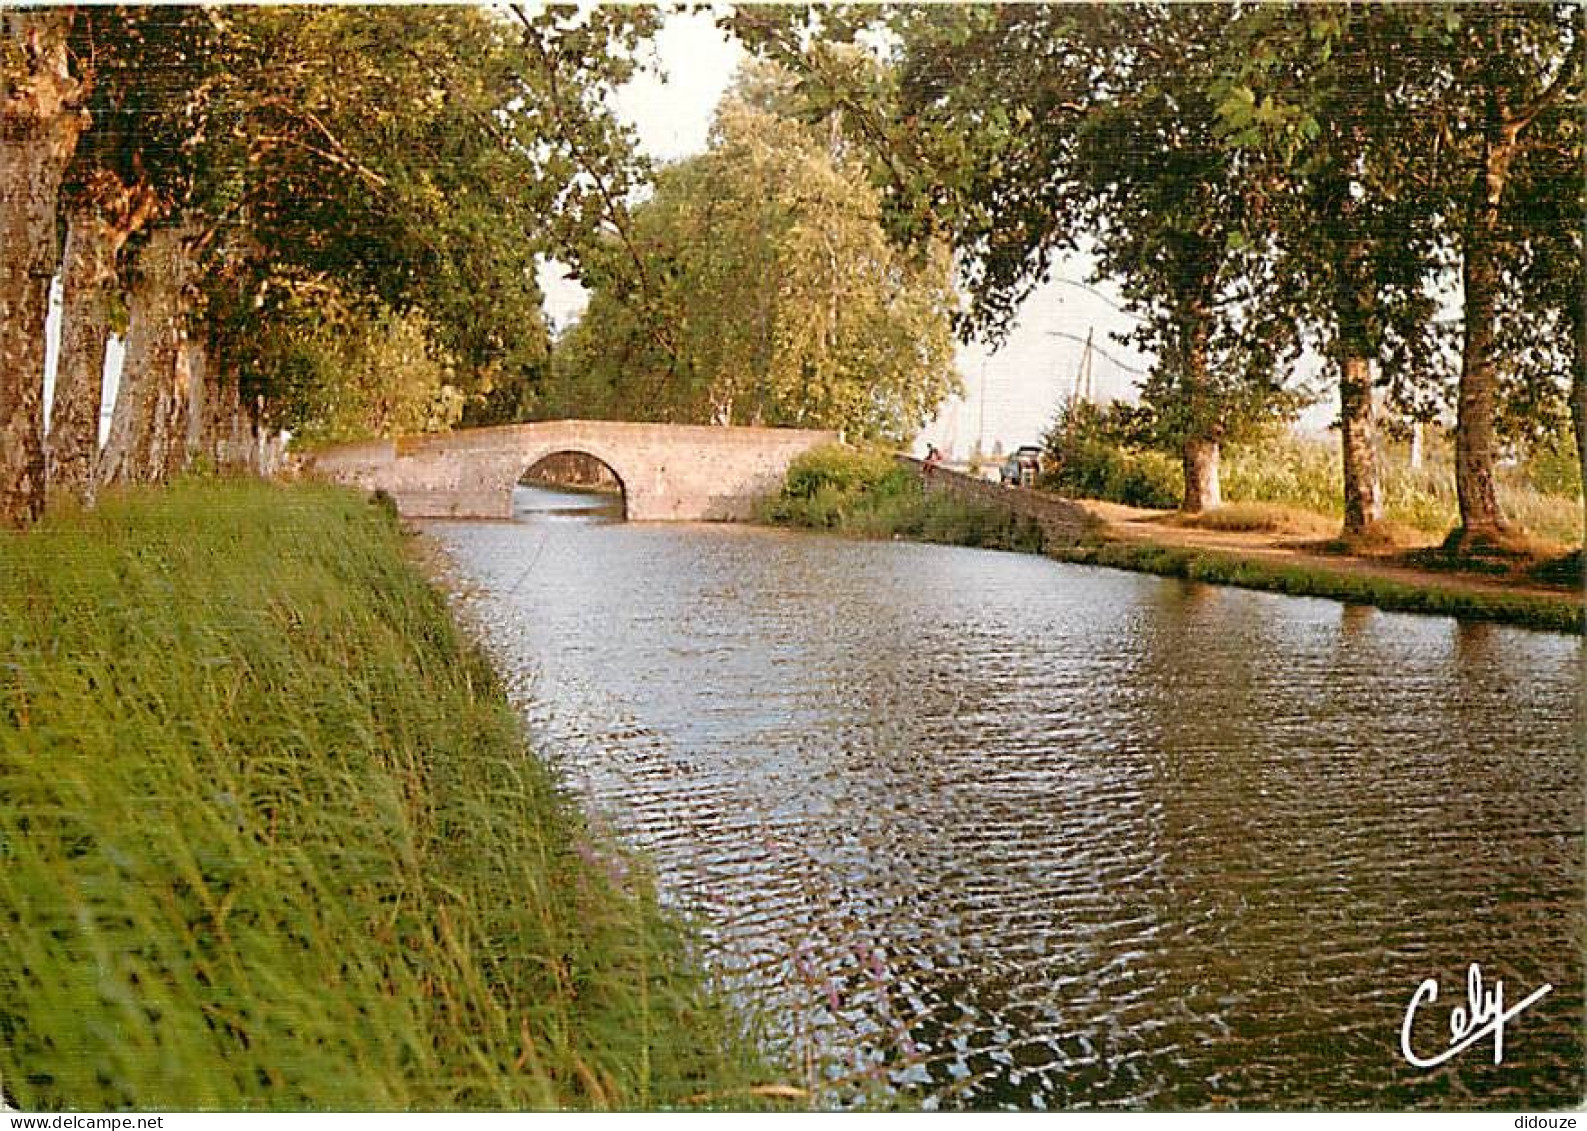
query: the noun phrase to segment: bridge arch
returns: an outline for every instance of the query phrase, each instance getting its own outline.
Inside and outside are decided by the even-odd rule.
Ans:
[[[625,521],[628,517],[629,490],[622,474],[610,461],[578,447],[570,446],[546,453],[532,460],[519,475],[513,486],[539,486],[557,490],[581,492],[597,495],[616,494],[620,514]]]

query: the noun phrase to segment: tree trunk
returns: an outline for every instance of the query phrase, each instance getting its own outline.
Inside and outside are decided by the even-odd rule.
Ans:
[[[1191,438],[1185,441],[1182,448],[1182,464],[1184,473],[1185,487],[1181,510],[1187,514],[1195,514],[1221,506],[1220,468],[1220,445],[1216,440]]]
[[[61,345],[46,445],[50,488],[89,503],[96,474],[105,352],[111,329],[111,304],[116,277],[116,258],[127,239],[147,221],[158,201],[145,186],[129,188],[108,173],[94,177],[75,206],[70,208],[64,265]]]
[[[213,340],[206,351],[206,399],[213,407],[209,415],[210,432],[205,447],[219,470],[233,472],[248,469],[253,444],[251,422],[243,403],[237,374],[228,371],[224,364],[225,354]]]
[[[1345,538],[1358,537],[1383,519],[1383,495],[1377,450],[1376,420],[1371,363],[1376,344],[1368,326],[1378,296],[1373,279],[1373,244],[1363,222],[1360,185],[1353,179],[1337,184],[1331,193],[1333,228],[1344,237],[1335,277],[1334,308],[1336,327],[1336,357],[1339,367],[1340,424]],[[1349,164],[1356,164],[1359,154]]]
[[[98,450],[99,421],[106,347],[111,331],[111,297],[108,286],[114,274],[114,255],[110,228],[93,209],[70,216],[62,273],[63,291],[60,350],[46,446],[50,489],[89,502]]]
[[[1209,329],[1204,311],[1194,310],[1187,328],[1184,379],[1188,406],[1189,430],[1181,446],[1184,487],[1181,512],[1195,514],[1221,506],[1220,463],[1220,445],[1216,423],[1211,417],[1214,411],[1208,403],[1207,344]]]
[[[101,458],[100,483],[161,482],[186,464],[189,373],[183,359],[187,308],[186,287],[193,271],[186,227],[156,228],[137,259],[137,275],[129,296],[130,317],[120,387],[114,408],[110,435]]]
[[[82,89],[69,73],[66,39],[73,16],[69,9],[0,12],[0,174],[0,526],[22,527],[37,519],[43,508],[46,478],[42,401],[48,292],[56,263],[56,219],[59,185],[87,116],[74,105]]]
[[[1516,142],[1514,130],[1502,129],[1485,141],[1483,175],[1474,191],[1463,232],[1464,340],[1458,393],[1455,474],[1462,530],[1461,545],[1496,541],[1506,529],[1496,492],[1495,473],[1497,455],[1494,422],[1496,386],[1494,359],[1495,313],[1499,281],[1497,254],[1501,202]]]
[[[1583,570],[1587,573],[1587,310],[1583,304],[1587,299],[1587,259],[1581,265],[1577,294],[1568,307],[1568,316],[1572,331],[1573,350],[1571,410],[1583,491]]]
[[[1364,357],[1345,357],[1341,367],[1340,389],[1344,503],[1344,532],[1346,536],[1359,535],[1383,519],[1383,497],[1377,452],[1376,419],[1369,360]]]

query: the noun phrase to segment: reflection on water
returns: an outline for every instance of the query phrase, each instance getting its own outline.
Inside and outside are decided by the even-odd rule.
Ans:
[[[504,664],[528,682],[530,720],[541,747],[623,836],[652,854],[668,897],[703,918],[715,965],[786,1024],[781,1039],[819,1054],[830,1104],[881,1086],[941,1107],[1543,1107],[1579,1101],[1583,1086],[1583,767],[1572,713],[1583,671],[1575,640],[1057,564],[1039,558],[899,543],[857,543],[748,528],[525,522],[433,526],[483,592],[478,611]],[[1503,1064],[1494,1066],[1491,1038],[1431,1072],[1410,1068],[1399,1055],[1400,1022],[1419,982],[1437,976],[1442,992],[1412,1033],[1422,1056],[1441,1050],[1473,960],[1516,1001],[1547,981],[1556,989],[1506,1026]]]
[[[543,486],[517,486],[513,494],[513,511],[515,519],[542,522],[558,522],[569,521],[581,524],[620,522],[624,517],[624,502],[621,494],[602,491],[559,489]]]

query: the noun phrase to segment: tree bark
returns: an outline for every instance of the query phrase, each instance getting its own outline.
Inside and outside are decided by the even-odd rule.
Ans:
[[[1579,281],[1576,296],[1568,305],[1568,318],[1572,331],[1573,350],[1571,411],[1583,491],[1583,558],[1584,576],[1587,576],[1587,306],[1587,260],[1583,260],[1579,266]]]
[[[1348,536],[1361,534],[1384,518],[1383,496],[1377,451],[1377,427],[1369,360],[1365,357],[1348,356],[1342,362],[1340,384],[1341,421],[1344,503],[1344,533]]]
[[[1501,205],[1522,123],[1506,121],[1496,105],[1490,109],[1491,122],[1484,139],[1482,171],[1472,190],[1462,235],[1464,303],[1464,337],[1458,394],[1455,472],[1462,531],[1461,546],[1498,541],[1507,529],[1497,497],[1495,474],[1497,455],[1494,422],[1496,387],[1494,359],[1495,317],[1499,283],[1498,251]]]
[[[100,462],[100,483],[161,482],[186,464],[189,375],[183,355],[188,304],[186,289],[194,269],[188,244],[191,232],[183,226],[156,228],[137,259],[137,275],[129,295],[130,316],[120,387],[114,408],[110,435]]]
[[[1186,333],[1185,371],[1184,376],[1189,426],[1181,447],[1184,487],[1181,510],[1184,514],[1195,514],[1221,506],[1220,461],[1220,444],[1217,425],[1212,417],[1215,410],[1209,404],[1207,345],[1209,327],[1204,311],[1197,309],[1191,313]]]
[[[129,188],[109,174],[96,177],[70,212],[63,270],[62,338],[46,447],[50,489],[91,503],[98,456],[103,375],[106,347],[111,330],[111,307],[117,274],[116,257],[128,238],[145,223],[157,203],[154,194],[144,187]]]
[[[1339,369],[1340,422],[1344,516],[1343,534],[1347,538],[1361,535],[1383,519],[1383,495],[1377,450],[1377,431],[1371,364],[1376,345],[1369,324],[1378,297],[1373,280],[1373,242],[1365,228],[1359,183],[1350,178],[1336,183],[1330,192],[1332,228],[1344,237],[1335,273],[1334,310],[1336,329],[1335,351]],[[1354,168],[1359,160],[1358,147],[1347,163]]]
[[[1220,446],[1217,441],[1203,438],[1190,438],[1185,441],[1182,448],[1182,464],[1184,473],[1185,489],[1181,510],[1188,514],[1195,514],[1221,506],[1220,465]]]
[[[69,70],[66,40],[73,15],[66,9],[0,12],[0,69],[0,222],[0,526],[22,527],[37,519],[44,505],[46,477],[42,402],[48,294],[57,254],[56,216],[60,183],[87,117],[76,105],[83,91]]]
[[[1497,208],[1484,204],[1468,223],[1463,248],[1464,318],[1464,340],[1458,393],[1455,474],[1461,522],[1466,539],[1497,536],[1505,526],[1497,498],[1495,475],[1497,457],[1494,424],[1496,381],[1493,356],[1498,271],[1493,244],[1497,222]]]

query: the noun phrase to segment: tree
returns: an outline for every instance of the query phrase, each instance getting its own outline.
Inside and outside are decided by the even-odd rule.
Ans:
[[[74,15],[70,9],[24,10],[0,9],[0,525],[23,526],[35,520],[43,508],[45,488],[42,406],[44,332],[50,282],[56,263],[56,212],[59,187],[83,126],[84,85],[69,67],[68,36]]]
[[[1435,305],[1424,287],[1438,272],[1438,210],[1427,190],[1434,178],[1425,116],[1403,112],[1429,61],[1396,8],[1349,4],[1258,8],[1233,20],[1226,34],[1227,79],[1216,79],[1209,92],[1218,104],[1219,128],[1229,145],[1252,157],[1246,188],[1277,257],[1281,289],[1295,316],[1309,326],[1339,383],[1345,536],[1361,536],[1384,515],[1372,370],[1378,365],[1403,401],[1432,381]]]
[[[130,239],[162,214],[172,191],[189,175],[182,145],[182,121],[192,112],[208,57],[216,45],[211,16],[198,8],[92,8],[82,11],[72,28],[71,51],[92,77],[88,108],[92,124],[80,139],[63,186],[62,210],[66,236],[62,269],[62,337],[47,446],[51,490],[88,499],[96,476],[102,377],[107,343],[113,329],[125,330],[120,254]]]
[[[1502,302],[1504,272],[1528,230],[1527,218],[1516,214],[1512,183],[1518,162],[1538,139],[1539,128],[1553,120],[1550,110],[1581,95],[1583,38],[1578,5],[1497,4],[1441,10],[1442,24],[1432,29],[1447,54],[1440,72],[1447,111],[1440,122],[1451,151],[1449,190],[1461,261],[1464,320],[1456,438],[1456,483],[1462,526],[1455,543],[1465,550],[1507,541],[1509,528],[1498,503],[1494,473],[1498,452],[1495,426],[1499,365],[1496,319]]]
[[[1587,180],[1584,176],[1583,114],[1579,100],[1561,100],[1541,116],[1533,143],[1516,160],[1511,187],[1516,216],[1525,217],[1525,229],[1518,234],[1508,285],[1502,291],[1498,316],[1499,338],[1511,345],[1501,356],[1501,429],[1534,445],[1549,442],[1548,432],[1568,421],[1574,437],[1580,479],[1587,483],[1587,293],[1587,243],[1580,218],[1587,214]],[[1587,534],[1587,502],[1584,498],[1584,538]]]
[[[144,38],[121,36],[114,57],[138,116],[99,147],[120,154],[121,184],[139,172],[160,191],[160,222],[129,239],[124,286],[129,348],[101,478],[157,479],[239,430],[212,422],[216,406],[234,416],[251,410],[273,426],[298,422],[305,402],[300,386],[279,381],[267,362],[283,358],[269,320],[283,317],[286,336],[305,336],[303,296],[335,293],[348,309],[384,311],[380,317],[334,318],[340,332],[371,334],[363,353],[381,348],[392,322],[424,331],[433,363],[449,370],[448,384],[484,412],[516,411],[546,365],[549,345],[535,273],[536,254],[568,246],[593,194],[585,170],[620,174],[629,168],[626,138],[612,127],[604,95],[631,70],[625,58],[654,22],[644,13],[599,13],[586,20],[559,11],[513,23],[477,9],[272,9],[111,11]],[[177,58],[158,68],[147,63],[161,52]],[[150,153],[166,161],[155,176]]]
[[[833,154],[818,133],[733,95],[720,107],[709,153],[661,172],[653,199],[634,211],[631,246],[612,241],[609,284],[597,288],[585,316],[559,347],[559,386],[547,407],[651,419],[839,428],[856,437],[901,439],[912,434],[958,382],[952,366],[950,273],[944,249],[911,260],[889,244],[880,226],[880,203],[861,171]],[[648,293],[624,269],[630,247],[639,252],[638,276],[650,281]]]
[[[888,8],[879,13],[822,10],[819,29],[828,36],[855,38],[867,23],[883,22],[899,47],[895,87],[854,83],[794,15],[749,13],[735,24],[760,49],[797,68],[811,102],[843,106],[862,127],[850,133],[873,151],[872,176],[884,189],[893,236],[906,241],[941,234],[951,238],[972,303],[960,327],[965,334],[1000,338],[1033,288],[1046,279],[1056,256],[1083,244],[1097,256],[1100,271],[1120,283],[1131,311],[1143,321],[1134,338],[1158,357],[1143,394],[1156,408],[1163,442],[1177,446],[1186,468],[1186,511],[1219,504],[1218,455],[1221,442],[1250,424],[1293,407],[1283,366],[1295,352],[1293,322],[1261,301],[1272,287],[1264,250],[1250,241],[1241,167],[1219,137],[1217,116],[1207,94],[1226,11],[1201,5],[1141,5]]]

